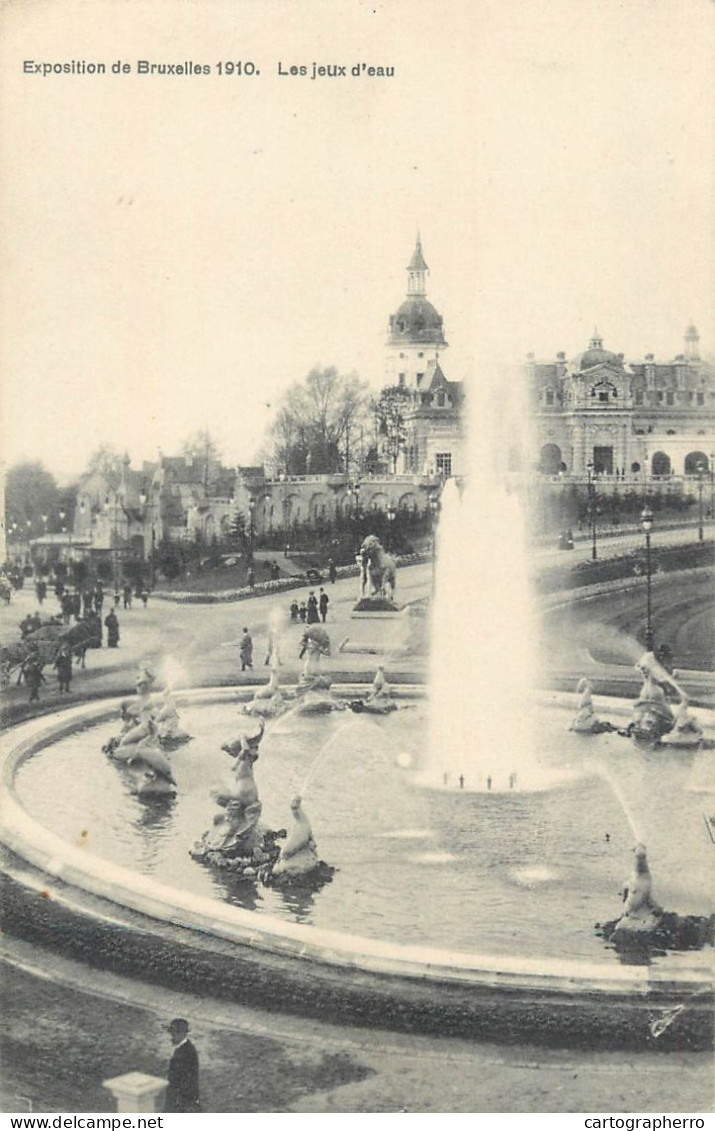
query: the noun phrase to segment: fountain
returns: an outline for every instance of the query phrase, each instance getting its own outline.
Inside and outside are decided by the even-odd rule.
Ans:
[[[518,497],[496,481],[479,487],[479,491],[448,481],[443,490],[438,536],[430,668],[430,734],[425,781],[436,786],[464,779],[463,791],[508,792],[515,773],[520,791],[546,788],[551,778],[535,758],[533,703],[533,681],[537,670],[535,634],[527,564],[524,518]],[[497,532],[509,535],[496,540]]]
[[[436,1027],[446,1016],[453,1031],[572,1041],[599,1033],[606,1045],[651,1039],[654,1003],[671,1014],[661,1029],[683,1043],[706,1044],[713,1032],[710,975],[694,956],[688,966],[641,948],[638,967],[624,967],[603,943],[649,936],[660,949],[668,923],[702,941],[705,859],[713,850],[711,827],[700,813],[707,787],[694,777],[699,747],[638,746],[623,739],[634,709],[624,701],[593,702],[592,688],[582,685],[574,728],[572,697],[537,702],[533,687],[538,661],[528,577],[524,515],[517,496],[487,466],[469,487],[448,481],[443,491],[434,599],[429,708],[410,686],[390,690],[379,667],[370,689],[351,688],[340,700],[321,666],[331,644],[324,627],[307,625],[301,641],[303,669],[295,691],[279,687],[277,639],[269,649],[270,679],[264,689],[203,689],[182,694],[180,706],[194,745],[174,751],[166,780],[176,792],[169,820],[153,821],[127,778],[134,765],[147,778],[156,757],[151,672],[139,679],[137,701],[123,705],[124,731],[115,736],[117,702],[64,713],[51,732],[38,720],[13,734],[6,758],[5,841],[16,855],[47,875],[111,903],[115,922],[129,925],[116,942],[136,964],[131,934],[138,918],[159,978],[172,976],[165,954],[187,954],[195,987],[283,1007],[417,1028]],[[33,900],[18,911],[24,929],[86,947],[95,962],[107,924],[77,933],[53,930],[53,916],[69,915],[62,900]],[[623,912],[596,937],[592,926],[611,912],[618,876],[637,844]],[[662,735],[697,736],[703,722],[681,697],[681,710]],[[660,674],[647,659],[639,703],[652,714],[660,700]],[[261,722],[258,734],[235,734],[236,699]],[[650,860],[663,906],[677,906],[682,915],[670,921],[651,895]],[[209,793],[229,755],[232,779]],[[312,822],[336,877],[317,857]],[[92,852],[77,843],[92,816]],[[260,791],[253,773],[260,743]],[[111,758],[96,754],[103,738]],[[289,832],[280,827],[290,804]]]

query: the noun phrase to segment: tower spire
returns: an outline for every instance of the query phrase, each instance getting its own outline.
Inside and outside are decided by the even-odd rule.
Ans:
[[[426,293],[426,274],[429,270],[423,256],[420,233],[418,229],[415,249],[407,269],[408,275],[408,296],[424,296]]]
[[[699,348],[699,335],[696,327],[692,322],[687,326],[684,338],[685,344],[685,355],[688,361],[696,361],[700,359]]]

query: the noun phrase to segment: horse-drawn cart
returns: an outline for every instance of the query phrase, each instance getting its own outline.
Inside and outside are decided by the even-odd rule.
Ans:
[[[31,652],[36,652],[42,666],[53,665],[61,646],[68,647],[72,655],[84,662],[85,653],[89,647],[102,647],[101,622],[98,617],[91,620],[81,620],[69,627],[52,619],[42,625],[23,639],[0,648],[0,684],[6,687],[15,672],[19,670]]]

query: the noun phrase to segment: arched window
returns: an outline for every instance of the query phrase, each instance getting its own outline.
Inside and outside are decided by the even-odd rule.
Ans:
[[[658,451],[653,455],[651,465],[651,471],[654,476],[666,476],[671,474],[671,463],[670,458],[666,453]]]
[[[545,403],[551,407],[554,403],[555,398],[554,394],[554,390],[551,388],[547,388],[545,392]]]
[[[692,451],[685,456],[684,473],[687,475],[694,475],[698,474],[698,464],[702,464],[703,470],[709,470],[709,461],[707,455],[700,451]]]
[[[541,450],[539,464],[539,471],[543,474],[554,475],[558,473],[562,460],[562,455],[560,447],[555,444],[551,443],[543,446]]]

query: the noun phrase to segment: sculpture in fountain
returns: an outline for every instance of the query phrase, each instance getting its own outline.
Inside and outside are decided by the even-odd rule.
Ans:
[[[102,750],[126,770],[131,786],[131,791],[140,796],[172,794],[176,792],[176,783],[169,760],[161,747],[156,723],[151,705],[145,701],[143,705],[124,701],[120,707],[123,726],[120,736],[111,737]]]
[[[118,762],[128,762],[132,756],[136,745],[150,734],[150,725],[153,716],[152,709],[149,703],[142,704],[125,700],[120,706],[120,713],[122,724],[120,734],[109,739],[103,750]]]
[[[592,700],[592,683],[586,678],[580,680],[577,690],[579,696],[577,713],[572,722],[569,729],[577,733],[595,733],[599,722],[594,710]]]
[[[686,694],[682,692],[680,703],[677,710],[672,730],[661,739],[663,743],[672,746],[683,748],[699,748],[703,742],[704,736],[703,729],[699,722],[691,713],[689,709],[689,700]]]
[[[630,726],[630,733],[634,738],[645,741],[657,741],[672,729],[674,722],[673,712],[666,700],[664,685],[671,685],[677,688],[668,674],[661,666],[652,652],[646,652],[634,666],[643,678],[643,684],[638,697],[633,704],[633,717]]]
[[[242,708],[246,714],[259,716],[265,718],[272,718],[276,717],[285,711],[287,707],[286,700],[280,688],[278,669],[273,666],[268,683],[256,690],[253,699]]]
[[[119,735],[111,737],[103,747],[103,751],[119,761],[128,761],[128,749],[147,736],[149,721],[153,721],[155,742],[165,749],[171,750],[191,740],[191,736],[181,728],[179,714],[169,687],[156,697],[151,694],[156,678],[146,665],[142,664],[135,684],[137,693],[135,700],[124,700],[120,706],[121,729]]]
[[[333,696],[330,690],[331,686],[331,679],[321,672],[321,660],[323,656],[330,656],[331,652],[330,638],[325,629],[318,625],[312,624],[305,629],[301,641],[300,658],[304,658],[304,665],[295,692],[297,703],[293,710],[300,714],[317,714],[345,708],[345,703]]]
[[[169,760],[161,747],[155,721],[150,715],[147,722],[147,734],[131,747],[131,753],[126,762],[132,784],[132,791],[141,797],[174,794],[176,790],[176,783]]]
[[[633,869],[623,888],[623,911],[618,919],[597,927],[600,934],[621,952],[640,956],[638,960],[648,959],[652,951],[661,952],[664,948],[679,950],[700,948],[713,941],[713,916],[682,915],[662,909],[652,895],[652,880],[645,846],[639,842],[634,848]]]
[[[577,712],[569,727],[572,732],[586,734],[597,734],[614,731],[618,728],[609,722],[600,720],[595,712],[592,700],[592,682],[586,678],[582,678],[579,682],[577,689],[579,695]]]
[[[664,911],[654,900],[652,894],[652,880],[647,858],[646,849],[643,844],[637,844],[634,848],[634,859],[632,873],[624,885],[622,894],[624,903],[623,913],[618,921],[616,929],[636,931],[653,930],[658,924]]]
[[[261,869],[260,879],[269,886],[280,887],[299,885],[320,886],[331,878],[336,870],[319,859],[316,845],[309,820],[302,806],[302,798],[296,795],[291,802],[291,812],[294,821],[281,848],[277,861]]]
[[[398,709],[397,705],[392,698],[390,687],[385,677],[384,665],[379,665],[373,679],[370,691],[364,700],[353,700],[350,704],[351,709],[357,713],[365,712],[375,714],[386,714]]]
[[[173,697],[168,686],[161,695],[152,700],[152,706],[157,729],[157,734],[159,741],[164,748],[173,749],[189,741],[192,737],[181,728],[179,714]]]
[[[219,808],[212,825],[190,849],[190,855],[200,862],[230,868],[247,877],[255,877],[261,865],[269,863],[279,855],[275,843],[277,835],[260,826],[262,806],[253,773],[253,766],[259,755],[258,748],[265,732],[265,722],[261,720],[259,731],[252,735],[241,734],[237,739],[220,747],[233,759],[233,773],[231,782],[213,790],[211,795]]]

